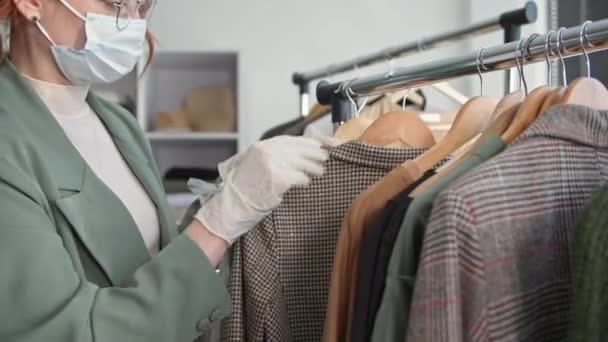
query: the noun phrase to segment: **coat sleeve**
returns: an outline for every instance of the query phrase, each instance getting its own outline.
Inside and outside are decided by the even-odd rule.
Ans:
[[[126,283],[128,287],[101,288],[83,279],[79,274],[43,204],[42,195],[35,184],[15,172],[12,176],[0,178],[0,339],[5,342],[51,341],[74,342],[137,341],[156,342],[190,342],[207,330],[211,322],[222,319],[230,309],[225,287],[206,257],[193,241],[183,234],[177,238],[148,263],[140,267]]]

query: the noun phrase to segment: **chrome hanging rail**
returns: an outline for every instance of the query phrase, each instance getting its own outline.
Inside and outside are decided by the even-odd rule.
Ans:
[[[293,74],[293,82],[300,87],[301,105],[301,112],[303,116],[308,113],[309,82],[374,64],[385,62],[411,54],[442,46],[455,41],[459,41],[504,29],[505,42],[519,40],[521,25],[534,22],[537,17],[537,5],[533,2],[529,2],[522,8],[504,13],[499,16],[476,23],[460,29],[424,38],[405,44],[384,49],[378,52],[358,57],[351,60],[333,64],[311,71]]]
[[[322,104],[331,104],[337,100],[348,101],[362,97],[418,87],[459,77],[478,74],[478,52],[472,52],[466,55],[443,59],[419,65],[398,68],[389,74],[380,74],[331,84],[323,80],[317,87],[317,99]],[[569,28],[562,31],[560,35],[555,32],[538,35],[529,39],[525,53],[525,64],[545,62],[546,58],[546,41],[549,41],[552,49],[561,48],[561,57],[566,58],[583,54],[582,43],[587,53],[608,49],[608,18],[586,25],[583,36],[581,30],[583,25]],[[483,49],[482,59],[483,63],[482,73],[509,69],[516,66],[516,55],[521,61],[522,55],[519,42],[512,42],[505,44]],[[553,60],[561,58],[556,54],[550,54],[548,58]]]

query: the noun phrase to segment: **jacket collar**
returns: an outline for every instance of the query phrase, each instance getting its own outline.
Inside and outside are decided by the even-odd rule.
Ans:
[[[586,106],[576,105],[557,105],[542,115],[525,131],[517,138],[513,144],[523,140],[535,137],[550,137],[562,140],[570,141],[577,144],[595,147],[608,147],[608,111],[602,110],[597,110]]]
[[[407,160],[414,159],[429,149],[427,148],[392,148],[369,145],[358,141],[350,141],[329,149],[330,158],[342,161],[342,162],[389,171],[395,168]]]

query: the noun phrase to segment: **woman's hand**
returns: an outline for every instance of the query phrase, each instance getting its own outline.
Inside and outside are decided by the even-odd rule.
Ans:
[[[222,189],[203,204],[195,218],[212,233],[231,243],[250,230],[281,203],[284,194],[293,187],[309,185],[312,177],[323,175],[324,169],[324,163],[328,158],[328,152],[322,147],[326,144],[318,139],[299,137],[281,136],[254,144],[235,161],[230,162],[230,167],[220,166],[220,171],[223,181]]]

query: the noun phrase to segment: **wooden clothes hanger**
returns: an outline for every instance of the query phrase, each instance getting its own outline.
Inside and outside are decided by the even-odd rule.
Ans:
[[[509,128],[502,134],[502,138],[507,144],[511,143],[533,123],[540,114],[549,95],[553,94],[558,88],[547,85],[536,88],[529,94],[528,94],[520,106]],[[524,72],[525,51],[526,52],[529,44],[537,35],[533,35],[528,38],[526,43],[520,51],[524,39],[522,39],[517,50],[522,52],[522,64],[519,63],[519,57],[516,56],[516,61],[521,81],[527,94],[527,85]],[[546,55],[547,63],[549,63],[547,48],[546,47]],[[549,39],[551,34],[549,33],[547,39]],[[548,40],[545,43],[547,47]]]
[[[508,144],[512,143],[524,131],[535,121],[539,114],[545,100],[550,93],[556,89],[555,87],[543,86],[533,90],[524,100],[518,110],[510,126],[502,135],[503,140]]]
[[[581,26],[580,39],[580,47],[582,50],[586,61],[587,73],[587,77],[581,77],[570,83],[567,87],[560,101],[561,104],[571,104],[584,105],[595,109],[604,110],[608,110],[608,89],[598,80],[591,77],[590,62],[588,54],[585,47],[585,39],[589,45],[586,30],[591,21],[587,21]],[[563,29],[559,29],[558,39],[562,42],[562,46],[564,46],[562,37]]]
[[[565,91],[559,102],[561,104],[582,105],[601,110],[608,110],[608,90],[598,79],[587,77],[582,77],[570,83],[570,84]]]
[[[321,116],[328,113],[328,106],[325,106],[318,103],[316,103],[305,116],[305,121],[308,122],[312,122],[314,121]]]
[[[506,95],[499,101],[493,114],[492,115],[492,121],[496,120],[505,112],[512,109],[515,105],[518,109],[525,97],[525,93],[521,90],[517,90]]]
[[[367,144],[377,146],[397,146],[419,148],[428,148],[436,144],[430,129],[420,117],[418,112],[408,111],[403,108],[399,111],[395,111],[384,114],[378,119],[373,122],[361,136],[358,140]],[[410,91],[403,96],[403,104],[405,104]]]
[[[457,115],[451,128],[443,139],[430,149],[415,159],[414,160],[421,172],[425,172],[429,170],[446,158],[453,152],[466,143],[477,136],[487,125],[491,118],[490,112],[492,113],[497,104],[495,100],[488,97],[479,96],[473,98],[463,105]]]
[[[586,28],[592,21],[587,21],[582,25],[580,35],[580,46],[586,59],[587,73],[587,77],[582,77],[575,80],[566,86],[567,80],[566,68],[562,54],[562,49],[566,51],[564,45],[562,35],[565,28],[560,28],[557,33],[556,44],[557,50],[562,66],[563,78],[564,86],[553,91],[548,95],[541,109],[542,113],[546,112],[550,107],[561,104],[583,105],[597,109],[608,109],[608,91],[604,85],[599,81],[591,77],[589,56],[585,48],[585,40],[589,43],[586,33]],[[552,32],[547,35],[549,41]],[[547,42],[545,48],[548,52]],[[546,57],[548,62],[548,55],[546,51]]]
[[[360,116],[352,119],[339,126],[334,135],[334,138],[342,143],[358,139],[372,124],[374,120],[370,118]]]
[[[396,111],[385,114],[371,124],[358,140],[369,145],[380,146],[398,146],[394,144],[399,142],[399,146],[417,148],[428,148],[432,146],[436,143],[429,128],[419,116],[419,112],[409,111]]]
[[[512,122],[524,98],[524,92],[520,90],[517,90],[506,95],[499,101],[491,117],[491,123],[482,133],[479,139],[469,147],[467,151],[457,158],[451,160],[442,166],[438,171],[442,171],[443,169],[447,169],[450,165],[458,163],[467,158],[483,143],[491,136],[496,135],[500,136],[505,132]]]
[[[451,172],[458,167],[470,157],[479,146],[486,142],[489,137],[502,135],[510,125],[514,118],[520,104],[518,103],[512,104],[511,101],[517,97],[511,93],[501,100],[497,106],[498,117],[497,115],[492,122],[483,132],[481,136],[471,147],[468,151],[459,158],[450,162],[442,167],[436,174],[421,184],[411,193],[411,197],[415,197],[425,192],[431,187],[440,179]],[[517,95],[523,98],[523,93],[519,90]],[[510,107],[506,108],[505,107],[510,105]],[[500,112],[498,108],[501,107]]]
[[[357,139],[367,144],[378,146],[405,147],[418,147],[422,148],[434,146],[435,141],[429,128],[419,116],[417,112],[401,110],[402,111],[394,111],[384,114],[378,119],[371,118],[361,115],[363,107],[356,109],[359,115],[340,126],[333,137],[342,142],[349,141]],[[408,93],[406,94],[403,99],[405,105]],[[353,102],[352,98],[348,98]]]
[[[556,87],[548,94],[543,103],[540,110],[540,113],[544,113],[546,112],[552,107],[559,104],[563,95],[565,89]]]
[[[496,107],[497,103],[494,99],[483,96],[479,96],[471,99],[464,104],[457,114],[451,128],[443,139],[430,149],[413,160],[416,164],[421,172],[424,173],[431,169],[446,158],[452,153],[469,141],[474,138],[486,128]],[[482,92],[483,90],[483,79],[480,66],[483,65],[482,55],[484,48],[479,50],[477,57],[477,67],[480,79]]]
[[[412,198],[426,192],[431,187],[440,179],[458,167],[463,163],[484,143],[492,136],[502,136],[511,125],[513,121],[525,95],[522,90],[518,90],[505,95],[496,106],[491,116],[492,123],[483,131],[479,139],[473,144],[469,148],[466,152],[459,157],[450,161],[441,167],[435,175],[418,186],[411,194]],[[522,79],[521,69],[518,62],[518,71],[520,71],[520,82]]]
[[[525,93],[521,90],[517,90],[506,95],[499,101],[492,115],[492,123],[483,132],[478,140],[462,155],[458,158],[451,161],[446,164],[439,169],[438,173],[420,185],[412,192],[411,196],[415,197],[425,192],[440,179],[461,165],[484,143],[492,136],[503,136],[508,129],[514,124],[514,120],[525,98]],[[523,73],[523,67],[519,64],[519,60],[516,55],[517,67],[520,78],[520,82],[523,82],[526,90],[527,88]],[[523,39],[517,49],[519,50]],[[527,41],[531,41],[532,37]]]

